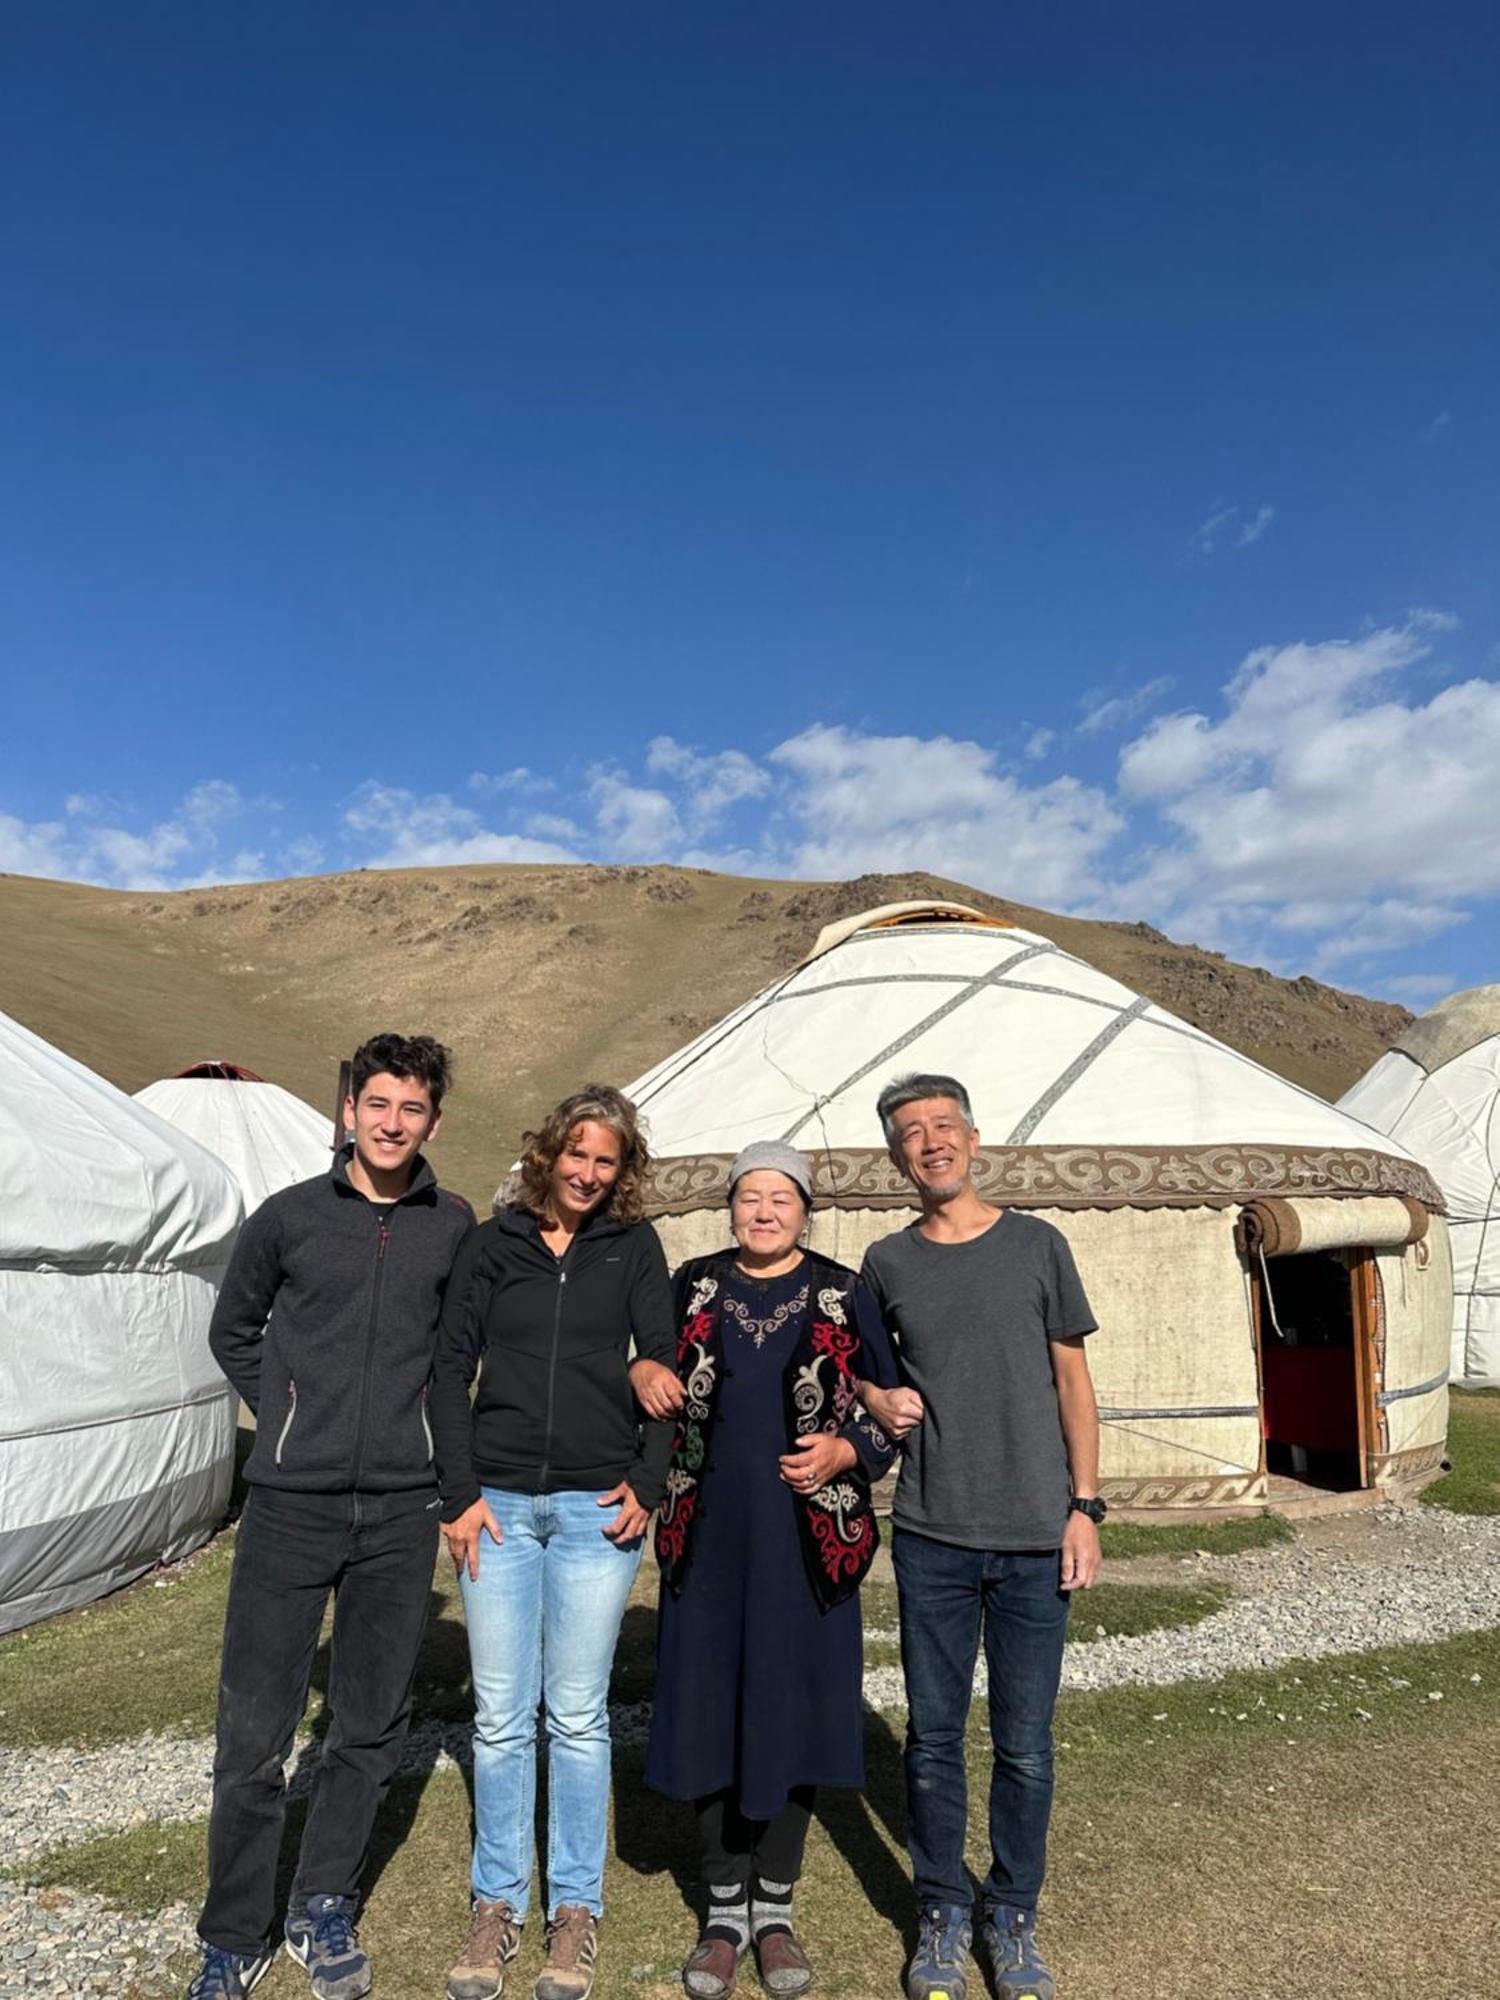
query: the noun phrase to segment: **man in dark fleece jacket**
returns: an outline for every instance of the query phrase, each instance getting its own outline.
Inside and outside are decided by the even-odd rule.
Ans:
[[[330,1683],[334,1711],[306,1821],[285,1927],[286,1950],[307,1968],[317,2000],[361,2000],[373,1977],[352,1925],[370,1831],[405,1737],[416,1658],[429,1606],[440,1514],[426,1397],[439,1312],[455,1254],[475,1222],[467,1202],[439,1188],[419,1149],[437,1130],[450,1067],[447,1051],[430,1038],[379,1034],[356,1051],[344,1120],[355,1140],[336,1157],[330,1173],[275,1194],[248,1219],[236,1246],[209,1332],[215,1358],[258,1419],[226,1613],[209,1840],[209,1889],[198,1927],[205,1951],[188,2000],[241,2000],[274,1957],[275,1881],[284,1814],[283,1768],[305,1707],[322,1618],[330,1590],[335,1602]]]

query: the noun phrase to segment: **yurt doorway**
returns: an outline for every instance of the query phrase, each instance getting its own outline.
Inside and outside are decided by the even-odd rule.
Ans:
[[[1373,1484],[1374,1385],[1376,1320],[1373,1262],[1368,1251],[1341,1248],[1274,1257],[1252,1266],[1252,1289],[1260,1367],[1265,1469],[1273,1490],[1349,1491]]]

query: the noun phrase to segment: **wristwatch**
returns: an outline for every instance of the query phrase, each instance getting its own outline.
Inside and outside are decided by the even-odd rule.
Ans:
[[[1096,1525],[1103,1523],[1108,1510],[1106,1502],[1101,1498],[1094,1497],[1088,1498],[1073,1497],[1069,1503],[1069,1512],[1076,1511],[1084,1515]]]

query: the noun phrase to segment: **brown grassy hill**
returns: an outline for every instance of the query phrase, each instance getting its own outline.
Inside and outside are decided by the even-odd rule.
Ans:
[[[1151,928],[1053,916],[926,875],[872,876],[833,885],[761,881],[665,867],[493,866],[341,875],[162,895],[131,894],[0,875],[0,921],[9,946],[0,965],[0,1008],[128,1090],[210,1055],[234,1059],[330,1110],[339,1061],[362,1036],[384,1026],[434,1031],[456,1050],[460,1078],[437,1150],[445,1179],[485,1203],[525,1124],[566,1090],[590,1079],[629,1080],[797,961],[827,921],[885,902],[932,895],[961,900],[1032,928],[1292,1079],[1333,1097],[1361,1073],[1411,1016],[1304,978],[1288,981],[1169,940]]]

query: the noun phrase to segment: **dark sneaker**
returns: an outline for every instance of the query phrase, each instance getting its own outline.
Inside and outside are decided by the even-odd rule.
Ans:
[[[764,1990],[776,2000],[791,2000],[807,1991],[813,1980],[812,1967],[803,1947],[790,1928],[777,1927],[764,1932],[754,1941],[757,1967]]]
[[[546,1933],[546,1959],[534,1986],[534,2000],[585,2000],[593,1985],[597,1947],[597,1919],[585,1905],[562,1905],[548,1923]]]
[[[920,1910],[918,1942],[908,1966],[905,1983],[908,2000],[966,2000],[967,1988],[968,1954],[972,1940],[972,1926],[968,1911],[959,1906],[932,1904]]]
[[[250,1957],[204,1944],[202,1964],[187,1990],[186,2000],[243,2000],[268,1970],[274,1959],[274,1950]]]
[[[361,2000],[371,1989],[373,1977],[370,1959],[359,1945],[353,1921],[355,1901],[352,1897],[321,1894],[308,1897],[302,1907],[288,1912],[285,1927],[285,1951],[307,1970],[315,2000]]]
[[[520,1949],[521,1926],[509,1901],[474,1898],[468,1937],[461,1957],[450,1970],[447,1982],[448,2000],[499,2000],[504,1985],[505,1969]]]
[[[685,1962],[682,1971],[682,1983],[691,2000],[727,2000],[734,1987],[739,1967],[747,1949],[746,1943],[737,1944],[722,1936],[703,1937]]]
[[[1034,1913],[1003,1904],[987,1914],[980,1933],[994,1972],[997,2000],[1054,2000],[1055,1986],[1054,1977],[1041,1954],[1036,1939],[1036,1919]]]

